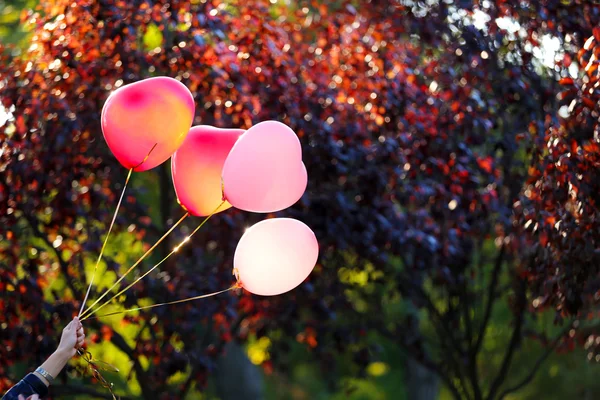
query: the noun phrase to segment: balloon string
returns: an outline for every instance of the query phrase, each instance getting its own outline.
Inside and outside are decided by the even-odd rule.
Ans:
[[[130,168],[123,189],[118,202],[110,225],[99,255],[96,262],[93,272],[91,280],[87,289],[86,294],[82,303],[81,308],[79,312],[79,316],[81,316],[93,285],[98,266],[101,260],[109,237],[113,228],[120,207],[127,187],[129,181],[133,171],[133,168]]]
[[[159,143],[155,143],[143,160],[137,165],[131,168],[134,169],[134,170],[139,167],[145,162],[146,162],[149,157],[154,149],[155,149],[158,144]]]
[[[107,381],[104,377],[100,372],[100,368],[98,364],[101,363],[108,367],[113,372],[119,372],[119,369],[107,363],[102,362],[94,359],[90,352],[79,348],[77,352],[88,364],[87,368],[91,369],[93,377],[104,387],[109,390],[112,396],[113,400],[118,400],[113,390],[113,386],[112,382]]]
[[[127,275],[149,255],[161,242],[165,240],[170,233],[190,215],[186,212],[164,235],[148,250],[118,279],[111,287],[107,290],[85,311],[81,317],[85,317],[97,303],[109,294]]]
[[[227,289],[226,289],[208,294],[197,296],[192,297],[180,300],[162,303],[150,305],[151,306],[138,307],[125,310],[121,311],[113,312],[93,317],[90,317],[90,319],[97,319],[110,316],[118,315],[141,310],[154,308],[163,306],[168,305],[178,304],[182,303],[215,296],[235,289],[240,287],[236,284],[235,284]]]
[[[100,253],[93,271],[92,277],[85,296],[80,309],[78,317],[81,317],[83,311],[91,290],[94,281],[98,266],[101,260],[109,237],[111,233],[113,227],[125,193],[127,186],[132,174],[133,170],[137,168],[143,164],[149,157],[158,144],[159,143],[155,143],[143,160],[137,165],[129,169],[127,177],[120,197],[116,208],[108,231],[102,246]]]
[[[209,215],[185,238],[167,255],[155,265],[141,276],[135,280],[125,288],[118,293],[114,295],[111,299],[105,302],[97,308],[83,318],[82,317],[82,321],[88,318],[110,303],[153,271],[157,268],[163,263],[171,256],[175,253],[186,243],[187,243],[196,232],[205,225],[205,224],[221,207],[225,203],[224,201]]]

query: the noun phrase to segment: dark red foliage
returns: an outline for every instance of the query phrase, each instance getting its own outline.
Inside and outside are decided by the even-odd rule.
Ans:
[[[598,124],[600,92],[597,88],[600,84],[600,76],[597,67],[600,54],[600,42],[593,36],[589,36],[576,57],[582,71],[576,80],[566,76],[558,82],[566,88],[559,94],[563,117],[551,126],[540,140],[521,200],[517,208],[521,220],[534,242],[535,264],[528,270],[528,278],[533,285],[534,293],[539,296],[539,307],[550,306],[557,308],[559,318],[568,315],[577,315],[581,310],[585,314],[593,309],[600,298],[599,264],[600,260],[600,230],[598,209],[600,197],[600,182],[598,174],[600,163],[600,124]]]

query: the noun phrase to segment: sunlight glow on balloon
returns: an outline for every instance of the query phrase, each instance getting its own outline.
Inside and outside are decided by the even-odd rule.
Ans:
[[[208,216],[218,207],[219,212],[229,209],[232,205],[227,202],[219,207],[223,200],[221,175],[224,163],[232,148],[244,130],[240,129],[221,129],[209,126],[194,126],[189,132],[181,147],[174,154],[171,161],[173,182],[178,201],[187,211],[196,216]]]
[[[303,282],[312,271],[317,261],[319,249],[317,240],[311,229],[306,225],[298,220],[287,218],[275,218],[261,221],[250,228],[245,232],[237,246],[234,258],[234,267],[244,288],[254,294],[266,296],[277,295],[292,290]]]
[[[194,101],[191,93],[187,87],[177,80],[167,77],[155,77],[128,84],[114,91],[108,98],[102,110],[101,123],[104,137],[110,149],[119,162],[126,168],[133,168],[137,171],[143,171],[151,169],[166,161],[179,147],[183,142],[191,126],[195,111]]]
[[[302,160],[302,151],[299,139],[293,130],[278,121],[266,121],[258,124],[248,129],[235,144],[225,162],[222,173],[225,197],[233,206],[239,209],[252,212],[265,213],[280,211],[293,205],[301,198],[307,187],[307,172]]]

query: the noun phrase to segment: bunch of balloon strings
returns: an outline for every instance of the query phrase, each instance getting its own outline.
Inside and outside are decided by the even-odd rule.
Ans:
[[[96,314],[161,265],[187,243],[197,231],[203,227],[212,216],[231,207],[255,213],[271,214],[289,208],[303,196],[307,186],[307,171],[302,159],[302,149],[297,134],[291,129],[278,121],[264,121],[248,129],[223,129],[207,126],[192,126],[195,110],[194,98],[188,88],[177,80],[166,77],[154,77],[123,86],[109,96],[102,109],[101,126],[106,143],[116,158],[128,171],[127,177],[95,265],[79,314],[81,321],[101,318],[208,298],[243,287],[250,293],[266,296],[276,295],[292,290],[306,279],[316,264],[318,256],[318,243],[313,231],[302,222],[289,218],[268,218],[247,229],[240,240],[235,252],[233,270],[237,282],[224,290],[173,301],[101,314]],[[108,241],[133,171],[140,172],[150,170],[170,158],[172,177],[178,201],[186,213],[161,237],[107,290],[86,309],[86,304]],[[205,217],[196,228],[155,265],[109,299],[99,304],[190,215]],[[100,371],[119,371],[114,367],[94,359],[89,352],[80,350],[80,354],[91,370],[93,376],[115,396],[112,385],[101,375]],[[166,119],[165,114],[175,118]]]
[[[105,297],[138,265],[161,243],[165,240],[168,235],[189,216],[188,211],[153,245],[108,289],[90,306],[84,311],[86,301],[88,297],[99,265],[119,210],[132,170],[130,169],[122,192],[98,258],[79,314],[81,321],[124,314],[137,311],[159,307],[184,303],[214,296],[242,287],[237,270],[232,270],[237,282],[229,288],[211,293],[174,301],[159,303],[146,306],[127,309],[94,316],[97,312],[113,301],[157,268],[189,241],[194,234],[203,227],[225,202],[225,200],[210,214],[168,254],[142,275],[112,297],[94,309],[93,308]],[[109,390],[114,399],[116,399],[112,384],[99,371],[112,372],[119,372],[118,368],[108,363],[94,359],[90,351],[78,349],[78,353],[87,364],[87,370],[91,370],[91,375],[104,387]]]

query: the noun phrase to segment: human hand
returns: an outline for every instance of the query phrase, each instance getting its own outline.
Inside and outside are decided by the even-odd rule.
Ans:
[[[64,354],[69,358],[72,358],[76,353],[76,349],[83,346],[85,338],[84,330],[81,323],[76,316],[63,330],[60,342],[58,347],[57,352]]]

